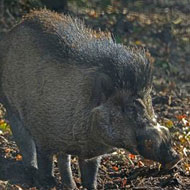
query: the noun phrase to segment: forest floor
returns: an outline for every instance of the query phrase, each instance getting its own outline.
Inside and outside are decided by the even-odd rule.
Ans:
[[[87,24],[96,28],[101,27],[103,30],[108,29],[113,33],[117,42],[121,42],[125,44],[148,47],[155,60],[154,63],[155,67],[154,76],[154,86],[152,94],[153,100],[153,105],[159,122],[169,128],[173,141],[173,145],[177,152],[181,155],[182,159],[172,170],[168,171],[161,170],[159,163],[146,160],[139,156],[135,156],[123,150],[119,150],[110,155],[104,156],[99,170],[98,181],[98,189],[114,190],[119,189],[150,190],[190,190],[190,53],[190,29],[190,13],[180,9],[157,9],[151,12],[146,9],[139,9],[131,10],[125,9],[120,5],[114,4],[106,9],[104,15],[101,10],[89,5],[90,8],[72,10],[74,15],[78,15],[83,18]],[[28,185],[28,180],[25,175],[22,163],[22,158],[12,136],[7,132],[3,132],[0,136],[0,190],[39,190],[43,188],[32,187]],[[5,16],[1,15],[0,26],[0,32],[6,32],[17,20],[14,15],[12,9],[6,8]],[[78,171],[77,158],[72,157],[72,168],[77,186],[82,189]],[[60,177],[56,160],[55,158],[55,175],[58,186],[51,189],[61,189]],[[118,10],[123,13],[118,15]]]

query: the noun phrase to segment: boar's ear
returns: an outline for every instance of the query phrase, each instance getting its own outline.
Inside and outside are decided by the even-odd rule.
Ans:
[[[92,98],[95,105],[97,106],[104,102],[110,97],[114,90],[111,78],[105,74],[101,73],[96,75],[95,80],[93,86]]]

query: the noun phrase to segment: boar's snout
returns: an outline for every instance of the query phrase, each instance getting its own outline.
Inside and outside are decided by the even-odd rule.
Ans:
[[[144,130],[140,130],[139,136],[137,137],[137,141],[138,145],[137,148],[139,153],[145,158],[160,162],[164,168],[169,169],[173,167],[180,159],[179,155],[176,152],[172,147],[170,134],[167,128],[159,125],[158,123],[157,126],[145,127]]]
[[[172,146],[171,139],[169,131],[166,127],[161,126],[158,124],[157,126],[160,131],[161,131],[161,135],[162,141],[159,149],[160,154],[160,158],[159,162],[162,164],[163,168],[168,169],[172,168],[180,159],[180,157],[177,153]]]

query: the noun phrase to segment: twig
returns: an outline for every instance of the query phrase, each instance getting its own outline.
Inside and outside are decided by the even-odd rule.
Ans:
[[[141,186],[143,187],[133,187],[134,190],[145,190],[149,188],[145,187]]]
[[[4,137],[0,135],[0,139],[1,139],[6,143],[8,143],[8,140]]]
[[[149,189],[156,190],[160,190],[160,187],[150,187],[152,188],[145,186],[140,186],[138,187],[133,187],[133,190],[145,190]]]

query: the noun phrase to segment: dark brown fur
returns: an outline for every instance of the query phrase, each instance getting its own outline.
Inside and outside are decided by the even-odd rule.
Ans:
[[[65,189],[74,189],[76,186],[72,178],[69,154],[78,155],[83,186],[89,189],[96,189],[96,176],[99,160],[99,156],[112,151],[116,148],[124,148],[133,153],[139,153],[150,159],[162,162],[163,164],[178,160],[175,151],[171,148],[169,132],[166,128],[157,124],[151,102],[152,70],[152,65],[149,60],[150,56],[143,49],[131,48],[113,42],[109,33],[97,32],[85,27],[82,22],[76,19],[45,10],[36,10],[25,16],[21,23],[12,29],[0,43],[1,50],[6,43],[7,48],[0,55],[1,68],[0,79],[1,83],[0,90],[0,101],[5,105],[15,139],[22,153],[25,167],[34,172],[35,183],[45,185],[53,181],[52,172],[52,156],[56,154]],[[152,141],[151,149],[146,146],[146,142]]]

